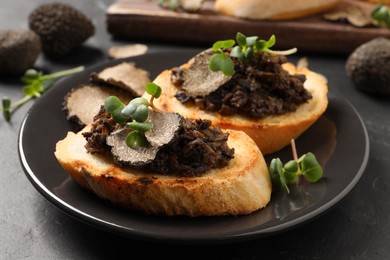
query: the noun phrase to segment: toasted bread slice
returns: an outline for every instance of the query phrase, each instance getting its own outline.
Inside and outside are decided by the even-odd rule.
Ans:
[[[112,159],[106,156],[88,153],[84,146],[86,141],[81,133],[88,130],[88,126],[78,133],[69,132],[65,138],[57,143],[55,155],[61,165],[75,181],[85,188],[95,193],[99,197],[126,208],[148,214],[169,216],[184,215],[193,217],[199,216],[237,215],[248,214],[265,207],[270,200],[272,187],[267,165],[260,151],[252,139],[243,132],[239,131],[229,130],[228,146],[235,149],[235,156],[225,168],[212,170],[200,177],[184,177],[163,175],[156,173],[122,168],[113,164]]]
[[[216,11],[226,15],[235,16],[241,18],[259,20],[269,19],[270,20],[284,20],[300,18],[310,16],[316,14],[321,13],[334,7],[342,0],[290,0],[287,8],[285,0],[275,0],[271,1],[267,0],[215,0],[215,7]]]
[[[171,83],[171,70],[166,70],[156,77],[154,82],[162,88],[162,93],[158,100],[154,100],[155,106],[164,111],[178,112],[183,116],[193,120],[199,118],[211,120],[215,126],[219,126],[225,129],[232,129],[244,131],[254,140],[260,149],[263,155],[269,154],[277,151],[290,144],[292,139],[296,139],[305,131],[323,114],[327,107],[328,101],[327,95],[328,91],[327,81],[325,77],[312,71],[307,68],[298,68],[289,62],[282,65],[291,74],[305,74],[307,79],[303,86],[314,96],[307,103],[300,105],[298,109],[294,112],[281,115],[268,116],[261,119],[253,119],[239,115],[224,116],[219,113],[201,110],[194,104],[182,104],[175,96],[178,89]],[[188,68],[189,64],[187,63],[182,65],[183,68]],[[144,94],[145,99],[150,97],[146,94]]]

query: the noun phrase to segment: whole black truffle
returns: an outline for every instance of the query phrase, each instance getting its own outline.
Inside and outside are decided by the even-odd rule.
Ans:
[[[25,71],[33,66],[37,58],[41,52],[41,45],[39,37],[37,34],[30,30],[22,29],[12,29],[10,30],[0,30],[0,74],[4,74],[18,76],[22,75]]]
[[[32,11],[29,17],[29,27],[40,36],[42,44],[43,51],[46,55],[55,57],[62,56],[67,54],[84,43],[88,38],[94,34],[95,30],[93,23],[86,15],[68,4],[53,2],[55,3],[42,4]]]
[[[346,70],[348,75],[357,88],[367,92],[381,94],[390,95],[390,39],[379,37],[363,44],[354,50],[348,58],[346,64]]]

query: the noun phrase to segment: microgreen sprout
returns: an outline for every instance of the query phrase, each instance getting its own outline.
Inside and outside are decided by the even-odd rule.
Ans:
[[[274,46],[276,42],[276,38],[274,34],[267,40],[258,40],[258,36],[253,36],[247,37],[239,31],[236,35],[236,40],[228,39],[230,40],[219,41],[215,42],[212,47],[213,51],[215,52],[210,59],[209,68],[214,72],[221,71],[224,75],[229,76],[233,75],[234,71],[234,63],[231,57],[237,58],[243,62],[248,62],[254,59],[256,53],[260,53],[263,52],[281,55],[289,55],[294,53],[298,50],[295,48],[283,51],[273,50],[269,49]]]
[[[21,99],[13,103],[11,101],[8,97],[2,97],[2,107],[0,107],[0,111],[3,111],[3,116],[8,123],[11,119],[12,110],[17,108],[24,104],[33,98],[37,98],[41,96],[44,92],[52,86],[57,79],[66,76],[80,72],[84,70],[84,66],[80,66],[75,68],[54,73],[48,74],[43,75],[43,73],[34,69],[28,69],[25,73],[23,77],[21,78],[22,82],[26,84],[23,88],[23,91],[25,96]]]
[[[213,49],[215,53],[212,56],[210,60],[209,67],[212,71],[220,71],[224,73],[224,75],[229,76],[233,74],[234,70],[234,64],[230,57],[226,54],[224,50],[230,48],[234,46],[235,42],[234,40],[227,40],[225,41],[218,41],[213,44]]]
[[[385,27],[390,28],[390,9],[383,5],[379,4],[377,5],[376,5],[371,13],[371,17],[380,25],[383,26],[387,26]]]
[[[128,127],[133,130],[126,136],[126,144],[130,147],[134,147],[138,146],[145,147],[149,144],[144,134],[152,128],[152,123],[146,119],[148,119],[149,106],[155,111],[160,111],[153,105],[153,100],[160,97],[162,90],[159,86],[152,82],[148,82],[146,86],[146,91],[151,97],[149,101],[142,97],[138,97],[133,99],[126,105],[121,102],[116,96],[111,96],[106,99],[104,106],[106,110],[110,113],[114,120],[118,123],[126,123]]]
[[[276,158],[272,159],[269,167],[270,171],[270,175],[273,187],[276,190],[281,190],[290,193],[289,184],[298,183],[300,178],[303,176],[307,181],[312,182],[317,182],[321,178],[323,174],[323,170],[321,166],[317,161],[316,157],[313,153],[309,152],[303,155],[299,159],[297,156],[294,139],[291,143],[293,154],[294,159],[287,162],[284,166],[280,158]]]

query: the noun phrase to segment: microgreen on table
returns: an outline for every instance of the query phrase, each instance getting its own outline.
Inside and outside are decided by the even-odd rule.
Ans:
[[[160,111],[153,105],[153,100],[160,97],[162,90],[159,86],[152,82],[148,82],[146,86],[146,91],[151,97],[149,101],[142,97],[138,97],[133,99],[126,105],[121,102],[116,96],[111,96],[106,99],[104,106],[106,110],[110,113],[114,120],[118,123],[125,123],[133,130],[126,136],[126,143],[129,147],[133,147],[138,146],[144,147],[148,145],[148,142],[144,134],[152,128],[152,123],[146,119],[148,119],[149,106],[156,111]]]
[[[272,159],[269,167],[272,184],[274,189],[284,191],[290,194],[289,184],[297,183],[302,176],[309,182],[317,182],[321,178],[323,174],[323,170],[321,166],[318,162],[314,154],[310,152],[307,153],[298,158],[296,152],[295,143],[292,139],[292,147],[294,159],[287,162],[284,166],[280,158],[274,158]]]
[[[77,73],[78,73],[84,70],[84,66],[80,66],[75,68],[54,73],[48,74],[43,75],[43,73],[34,69],[30,69],[26,71],[23,77],[21,78],[22,82],[26,84],[23,88],[23,91],[25,96],[21,99],[13,103],[11,101],[8,97],[2,97],[2,107],[0,107],[0,111],[3,111],[3,116],[5,120],[9,122],[11,120],[12,110],[17,108],[24,104],[33,98],[38,98],[48,89],[53,85],[56,80],[62,77]]]
[[[253,36],[247,37],[239,31],[236,35],[236,40],[231,39],[222,41],[218,41],[213,44],[212,48],[214,52],[210,59],[209,67],[213,72],[221,71],[224,75],[229,76],[233,75],[234,71],[234,63],[231,57],[238,58],[242,62],[248,62],[254,59],[256,53],[260,53],[263,52],[281,55],[289,55],[294,53],[298,50],[295,48],[283,51],[273,50],[269,49],[274,46],[276,42],[276,38],[274,34],[267,40],[259,40],[257,36]]]

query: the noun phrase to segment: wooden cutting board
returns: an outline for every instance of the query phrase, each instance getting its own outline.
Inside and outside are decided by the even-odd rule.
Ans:
[[[361,28],[345,23],[331,22],[323,19],[323,14],[301,19],[280,21],[247,20],[220,14],[214,10],[214,2],[210,0],[204,2],[200,12],[194,13],[176,12],[159,7],[158,1],[148,0],[116,0],[107,10],[106,16],[107,30],[114,37],[136,41],[143,40],[179,44],[203,45],[209,47],[217,40],[234,39],[236,33],[241,32],[248,36],[255,35],[262,39],[268,39],[272,34],[276,34],[277,44],[274,49],[288,49],[296,46],[300,52],[308,52],[334,54],[349,54],[358,46],[378,36],[390,38],[390,29],[374,27]],[[353,3],[361,6],[368,16],[375,5],[354,0],[346,0],[332,11],[345,8],[347,4]]]

